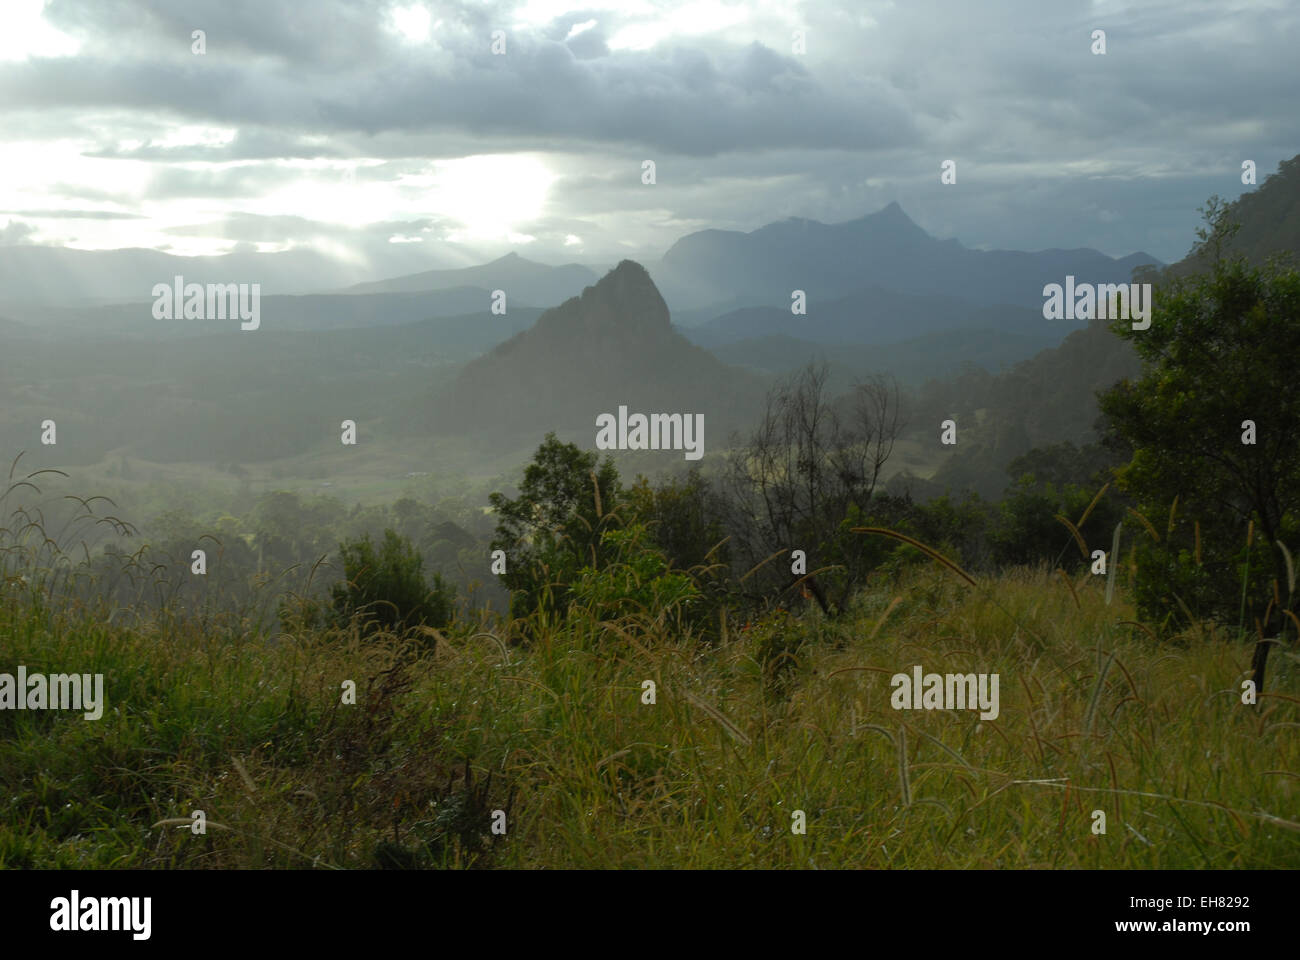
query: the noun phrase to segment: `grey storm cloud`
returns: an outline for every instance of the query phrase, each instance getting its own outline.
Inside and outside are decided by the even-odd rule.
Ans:
[[[792,56],[785,35],[735,48],[712,35],[673,38],[650,50],[608,53],[604,37],[628,17],[602,10],[574,10],[531,32],[508,29],[508,55],[490,55],[489,31],[511,21],[513,4],[440,4],[431,9],[441,23],[434,47],[408,47],[383,26],[390,4],[378,2],[160,1],[115,5],[83,0],[57,0],[47,10],[48,19],[87,43],[81,57],[0,64],[0,110],[120,108],[166,112],[190,121],[266,126],[275,136],[241,128],[236,155],[317,155],[281,131],[332,133],[443,130],[514,138],[519,149],[531,138],[626,144],[697,155],[800,146],[807,149],[926,148],[919,120],[951,125],[959,137],[1001,129],[1069,143],[1127,133],[1150,137],[1181,132],[1190,113],[1206,128],[1230,127],[1247,95],[1253,112],[1290,127],[1296,73],[1286,68],[1298,29],[1295,9],[1224,9],[1209,3],[1159,4],[1135,13],[1091,14],[1089,3],[913,4],[874,6],[855,0],[806,6],[813,57]],[[1088,33],[1096,26],[1110,27],[1110,51],[1105,58],[1088,55]],[[877,26],[842,29],[857,7],[873,10]],[[210,52],[198,58],[189,51],[191,29],[205,29]],[[598,25],[565,43],[567,30],[590,19]],[[1183,70],[1199,60],[1215,70]]]
[[[62,2],[49,7],[51,20],[88,43],[80,57],[35,60],[0,65],[0,110],[121,108],[164,112],[195,122],[261,125],[323,133],[447,130],[514,137],[641,144],[654,149],[701,155],[790,145],[868,149],[915,138],[906,103],[900,97],[867,99],[822,82],[796,57],[757,43],[736,47],[708,41],[600,56],[589,31],[572,38],[580,56],[563,41],[538,33],[507,31],[507,54],[495,57],[490,51],[491,25],[509,19],[468,6],[457,8],[461,17],[437,34],[436,48],[408,47],[383,27],[385,4],[265,3],[136,4],[121,10],[104,4]],[[202,57],[190,53],[190,28],[205,29],[209,51]],[[604,11],[587,18],[617,19]]]
[[[52,0],[45,19],[83,43],[78,56],[0,62],[0,142],[72,136],[92,142],[85,156],[154,163],[143,197],[217,199],[252,209],[256,196],[309,174],[288,161],[385,160],[354,172],[357,182],[422,172],[432,161],[490,153],[545,153],[557,175],[545,210],[527,230],[532,255],[571,260],[570,233],[608,253],[635,244],[654,257],[683,232],[705,226],[747,230],[789,215],[836,221],[869,213],[896,199],[923,228],[974,246],[1033,249],[1082,243],[1116,255],[1141,249],[1170,261],[1184,254],[1205,197],[1240,193],[1240,161],[1252,158],[1263,175],[1297,151],[1300,74],[1291,64],[1300,41],[1300,7],[1293,3],[1159,0],[1136,7],[1082,0],[1007,0],[997,3],[855,0],[711,6],[745,12],[744,29],[701,25],[695,8],[668,0],[654,6],[674,15],[661,21],[633,9],[570,8],[538,22],[525,1],[429,3],[431,42],[410,45],[387,26],[393,4],[379,0],[142,0],[129,4]],[[222,125],[235,133],[225,144],[177,144],[167,134],[179,124]],[[660,39],[642,49],[618,48],[620,30],[649,22],[667,24]],[[656,160],[658,185],[640,189],[641,160]],[[939,163],[957,160],[958,185],[940,186]],[[1094,29],[1107,31],[1106,56],[1089,52]],[[806,56],[791,49],[793,25],[806,30]],[[491,54],[491,32],[505,30],[507,54]],[[190,53],[194,29],[206,31],[207,54]],[[286,237],[308,228],[283,219]],[[84,190],[60,199],[77,207]]]

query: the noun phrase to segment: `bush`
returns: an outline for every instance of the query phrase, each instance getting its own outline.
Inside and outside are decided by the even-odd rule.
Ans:
[[[435,573],[431,588],[422,574],[423,560],[409,540],[386,528],[383,541],[377,551],[368,536],[341,544],[340,551],[344,569],[344,580],[332,587],[331,596],[334,613],[342,621],[359,615],[366,621],[368,633],[386,630],[401,632],[419,624],[440,629],[449,625],[454,612],[455,588]]]
[[[678,617],[700,599],[700,591],[688,573],[671,569],[666,556],[651,542],[645,526],[633,524],[624,529],[608,530],[602,534],[602,544],[611,558],[600,569],[588,565],[580,570],[572,586],[573,600],[604,620],[637,614],[653,619]]]

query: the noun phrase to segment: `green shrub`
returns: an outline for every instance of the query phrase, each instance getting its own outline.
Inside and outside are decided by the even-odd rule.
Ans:
[[[600,567],[586,566],[579,570],[572,586],[573,601],[603,619],[613,619],[638,613],[653,618],[678,616],[701,599],[701,592],[688,573],[671,569],[665,555],[653,544],[644,525],[637,523],[622,529],[605,530],[601,538],[608,560]]]
[[[341,544],[340,549],[345,578],[331,589],[332,610],[341,621],[359,615],[367,624],[367,632],[386,630],[399,632],[418,625],[441,628],[449,624],[454,613],[455,589],[435,573],[431,587],[427,584],[422,573],[423,561],[408,539],[388,528],[377,551],[368,536]]]

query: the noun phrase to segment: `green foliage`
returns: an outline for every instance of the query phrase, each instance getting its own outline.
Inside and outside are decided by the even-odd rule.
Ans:
[[[1008,474],[1017,482],[1028,474],[1035,482],[1052,484],[1059,489],[1071,484],[1098,489],[1110,478],[1112,468],[1120,464],[1114,452],[1100,444],[1092,443],[1077,446],[1071,441],[1066,442],[1035,448],[1014,459],[1007,468]]]
[[[721,519],[727,512],[726,500],[698,470],[693,468],[684,478],[673,477],[653,486],[643,477],[629,490],[627,503],[629,514],[645,525],[649,535],[674,569],[689,572],[700,592],[700,597],[688,607],[688,621],[706,642],[719,640],[722,610],[732,605],[731,557],[729,538]]]
[[[931,568],[867,593],[840,621],[832,644],[824,618],[774,615],[721,647],[703,648],[651,617],[621,618],[631,642],[615,656],[595,653],[580,641],[600,626],[581,611],[502,667],[502,650],[454,626],[455,670],[400,657],[400,644],[266,643],[264,637],[183,621],[126,627],[68,606],[36,611],[22,598],[0,603],[0,630],[10,662],[103,672],[108,710],[98,723],[42,711],[0,711],[0,868],[227,869],[343,868],[668,869],[938,868],[943,869],[1293,869],[1300,865],[1292,777],[1300,767],[1297,673],[1284,659],[1273,713],[1266,722],[1218,691],[1237,687],[1242,663],[1208,629],[1192,631],[1174,651],[1117,622],[1135,615],[1126,599],[1107,607],[1097,577],[1078,584],[1079,606],[1064,584],[1025,574],[990,578],[975,592]],[[1001,713],[994,731],[971,711],[894,711],[888,676],[913,664],[1001,674]],[[1119,806],[1148,843],[1121,826],[1094,838],[1089,811]],[[183,822],[195,808],[210,811],[208,835],[192,835]],[[340,680],[358,681],[358,707],[339,707]],[[808,835],[790,835],[790,809],[807,810]],[[508,835],[489,833],[495,809],[508,812]],[[1083,806],[1063,802],[1077,783],[1089,787]],[[640,701],[646,678],[659,686],[654,707]],[[1098,645],[1115,665],[1098,678]]]
[[[422,572],[423,560],[409,541],[390,529],[385,531],[384,539],[377,551],[368,536],[339,545],[345,578],[331,589],[332,606],[337,617],[345,621],[358,614],[367,621],[369,633],[379,630],[402,631],[418,624],[441,629],[448,625],[453,616],[455,591],[436,573],[431,586],[426,583]]]
[[[1139,606],[1145,616],[1184,624],[1190,618],[1179,602],[1170,610],[1167,601],[1177,593],[1190,608],[1193,596],[1204,616],[1235,623],[1241,616],[1244,565],[1237,559],[1253,522],[1256,541],[1253,564],[1271,574],[1246,583],[1246,603],[1261,611],[1268,607],[1273,579],[1280,581],[1283,604],[1274,606],[1268,622],[1261,624],[1269,636],[1287,629],[1283,611],[1288,605],[1285,564],[1277,540],[1296,548],[1296,518],[1300,503],[1300,386],[1295,366],[1300,353],[1300,272],[1248,267],[1242,259],[1217,261],[1211,274],[1183,279],[1158,292],[1150,329],[1133,332],[1127,323],[1116,323],[1114,332],[1132,342],[1144,362],[1142,378],[1122,383],[1101,398],[1111,429],[1133,450],[1131,461],[1119,471],[1120,480],[1162,539],[1142,542],[1137,584]],[[1243,421],[1256,422],[1257,443],[1242,443]],[[1211,236],[1225,233],[1221,216],[1211,226]],[[1201,559],[1195,556],[1198,527]],[[1173,518],[1162,533],[1161,519]]]
[[[688,573],[670,569],[667,557],[655,546],[643,524],[634,523],[623,529],[607,529],[602,534],[602,553],[607,557],[602,567],[584,566],[578,573],[572,586],[573,600],[595,616],[608,621],[630,615],[677,618],[692,604],[700,599],[700,591]]]
[[[791,613],[783,608],[778,608],[759,618],[748,632],[754,658],[761,667],[767,692],[778,694],[786,692],[791,685],[792,676],[799,665],[800,653],[810,639]]]
[[[627,502],[632,515],[645,523],[650,534],[673,566],[683,570],[702,565],[727,562],[730,554],[726,541],[727,537],[720,519],[724,511],[724,506],[711,484],[697,469],[692,469],[684,478],[674,477],[652,486],[643,476],[628,492]]]
[[[989,540],[995,517],[992,505],[985,502],[977,494],[969,493],[959,502],[946,494],[913,508],[909,530],[921,541],[933,547],[963,566],[978,569],[985,566],[991,554]]]
[[[476,783],[471,763],[467,760],[464,767],[463,782],[454,790],[450,780],[442,796],[432,801],[433,815],[414,821],[410,830],[414,844],[403,843],[394,829],[394,840],[385,839],[376,844],[372,854],[373,864],[377,869],[427,869],[445,865],[485,866],[485,853],[493,838],[490,830],[496,808],[509,817],[514,795],[508,792],[503,806],[495,807],[501,798],[493,796],[493,773]]]
[[[572,443],[562,443],[550,432],[526,468],[517,498],[511,499],[498,492],[489,498],[499,522],[490,548],[506,551],[507,567],[502,579],[511,593],[511,614],[523,618],[549,603],[552,609],[565,610],[571,597],[570,588],[580,569],[588,563],[600,564],[607,550],[601,534],[615,522],[623,494],[617,471],[610,457],[598,465],[596,454],[582,451]]]
[[[1113,499],[1103,498],[1088,512],[1098,490],[1069,483],[1059,488],[1052,482],[1039,483],[1033,475],[1023,475],[998,505],[999,521],[993,536],[994,555],[999,565],[1046,563],[1072,570],[1091,562],[1090,552],[1095,548],[1109,551],[1111,535],[1120,518],[1120,508]],[[1089,557],[1083,554],[1072,532],[1058,517],[1063,517],[1078,529],[1089,552]],[[1086,512],[1088,517],[1081,527],[1079,522]]]
[[[857,384],[847,395],[835,399],[828,393],[829,365],[815,362],[771,388],[758,423],[729,459],[730,530],[742,565],[750,570],[746,593],[757,600],[772,602],[802,582],[824,611],[833,616],[843,610],[872,567],[873,547],[850,531],[853,523],[844,521],[872,513],[878,489],[883,492],[883,475],[902,428],[901,396],[897,383],[881,375]],[[809,562],[805,580],[792,571],[788,558],[795,549],[803,551]]]
[[[525,650],[507,650],[490,623],[453,623],[447,633],[455,668],[410,655],[402,638],[379,634],[368,643],[272,642],[240,617],[192,617],[168,607],[138,620],[72,601],[59,572],[72,566],[42,530],[9,521],[0,527],[0,634],[9,663],[103,674],[105,712],[97,723],[56,711],[0,711],[0,868],[721,868],[1293,868],[1300,864],[1300,835],[1287,776],[1300,765],[1295,662],[1282,658],[1268,714],[1243,710],[1235,694],[1242,666],[1212,623],[1197,623],[1173,652],[1125,624],[1136,615],[1125,596],[1109,604],[1099,577],[1064,584],[1027,571],[983,578],[976,590],[931,563],[861,592],[840,618],[772,614],[750,627],[734,624],[727,643],[705,648],[674,618],[692,592],[639,522],[602,531],[601,559],[579,567],[574,603]],[[889,674],[916,663],[1016,677],[1004,685],[996,731],[970,711],[924,710],[901,717],[890,705]],[[1090,834],[1092,802],[1062,804],[1078,783],[1140,827],[1143,842]],[[193,809],[213,811],[207,836],[186,830]],[[808,814],[808,834],[792,837],[789,814],[795,803]],[[616,634],[627,641],[617,651],[592,649],[591,639]],[[356,680],[356,707],[339,705],[344,680]],[[508,836],[489,832],[496,809],[508,816]],[[933,514],[940,527],[963,509],[949,505]],[[658,701],[643,700],[648,678],[658,687]]]

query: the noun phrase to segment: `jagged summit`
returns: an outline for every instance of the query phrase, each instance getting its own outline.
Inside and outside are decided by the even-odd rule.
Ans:
[[[580,296],[572,298],[542,315],[535,329],[549,333],[575,333],[603,335],[616,330],[644,334],[665,334],[672,331],[668,307],[646,269],[634,260],[623,260],[596,283],[584,289]]]
[[[646,268],[633,260],[624,260],[580,294],[544,312],[533,325],[466,365],[438,405],[443,429],[459,432],[487,429],[510,423],[524,431],[550,428],[594,437],[594,416],[626,404],[638,409],[706,413],[710,424],[735,424],[738,411],[757,401],[762,394],[753,376],[725,366],[709,353],[685,340],[671,325],[668,307]]]
[[[586,298],[588,291],[594,291],[596,296],[611,303],[624,304],[633,303],[643,298],[663,304],[662,297],[646,269],[640,264],[632,260],[624,259],[594,285],[584,290],[583,298]]]
[[[897,201],[892,201],[887,205],[875,213],[861,219],[874,219],[879,222],[916,227],[915,222],[907,214]]]
[[[972,250],[958,242],[938,240],[909,217],[896,200],[873,213],[833,224],[797,218],[774,222],[749,233],[709,230],[689,234],[673,244],[663,256],[661,276],[675,305],[686,294],[698,302],[728,303],[740,292],[750,306],[788,304],[793,289],[815,292],[822,301],[848,296],[874,286],[900,294],[944,296],[984,306],[1007,304],[1041,310],[1043,278],[1070,275],[1092,282],[1127,282],[1141,258],[1136,256],[1120,261],[1093,250],[1024,252]]]
[[[623,283],[634,282],[653,288],[654,284],[648,272],[641,264],[629,259],[625,259],[620,262],[601,279],[596,286],[611,285]]]

